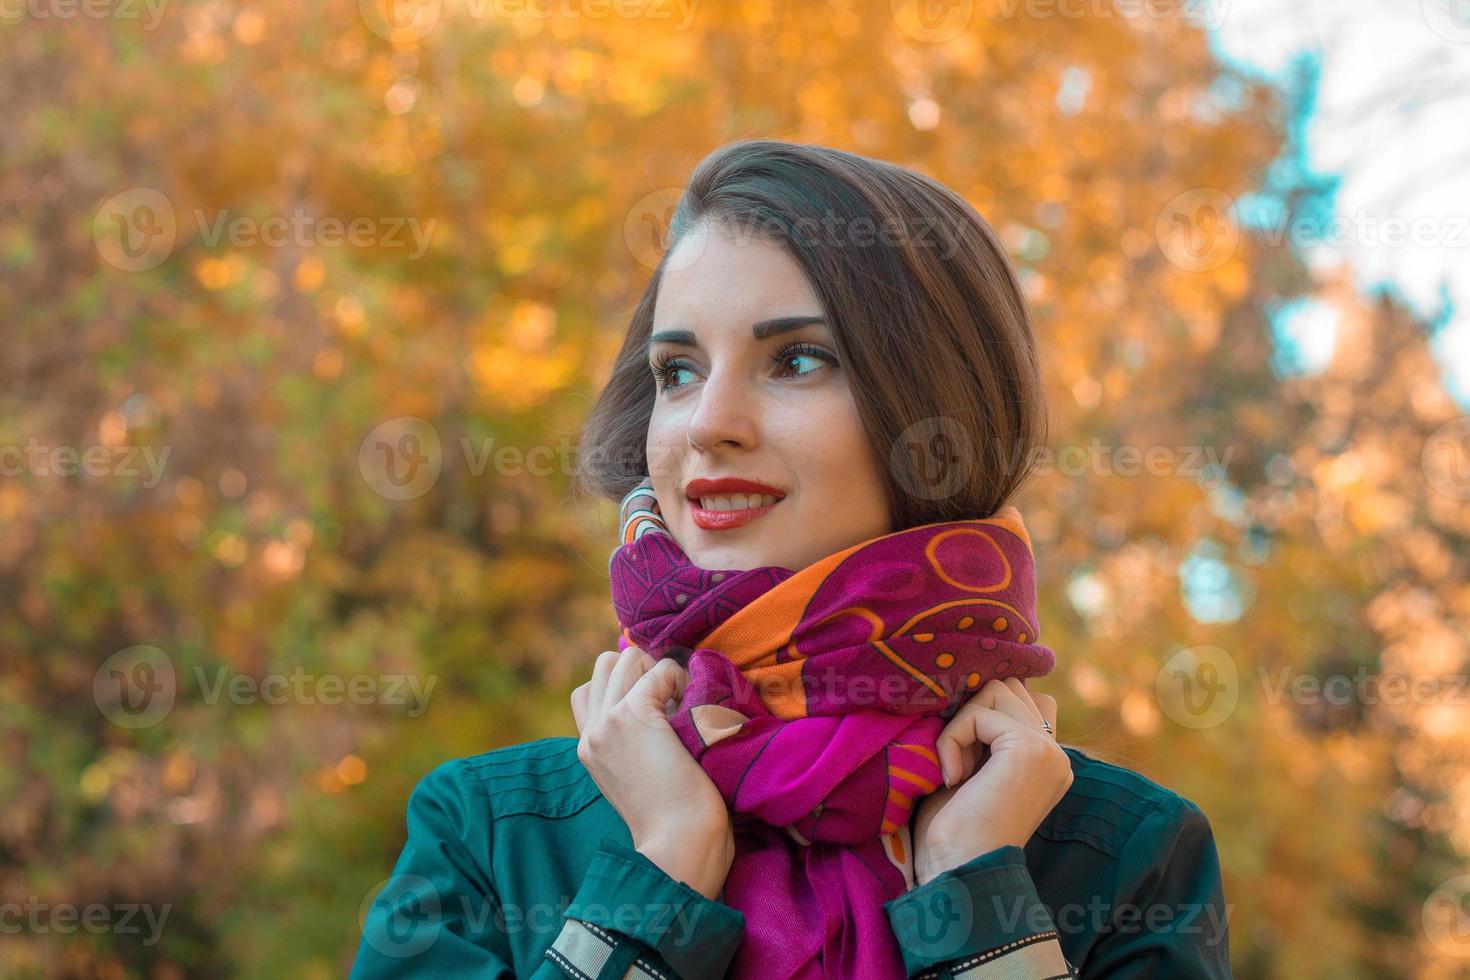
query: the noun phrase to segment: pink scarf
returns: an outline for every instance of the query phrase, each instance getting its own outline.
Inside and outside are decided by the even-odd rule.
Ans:
[[[618,647],[637,645],[655,658],[687,656],[689,684],[671,726],[723,795],[733,815],[736,851],[722,899],[745,914],[746,930],[728,975],[739,979],[905,977],[899,946],[881,905],[914,886],[909,821],[918,800],[943,783],[934,744],[946,720],[968,695],[992,678],[1043,676],[1054,667],[1054,653],[1039,643],[1030,540],[1015,507],[1005,506],[991,519],[939,522],[886,534],[844,549],[796,572],[775,566],[746,570],[707,570],[693,565],[666,529],[647,480],[623,498],[623,543],[611,556],[612,599],[622,631]]]

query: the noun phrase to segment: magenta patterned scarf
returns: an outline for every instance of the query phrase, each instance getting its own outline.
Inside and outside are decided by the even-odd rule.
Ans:
[[[623,539],[610,561],[612,596],[621,631],[619,646],[637,645],[656,659],[674,655],[689,668],[690,681],[671,725],[723,795],[733,815],[736,852],[722,899],[745,915],[746,929],[728,975],[743,980],[790,978],[903,978],[905,973],[898,944],[881,905],[914,886],[909,820],[918,800],[943,784],[934,745],[946,719],[974,690],[992,678],[1043,676],[1054,667],[1054,652],[1039,644],[1030,540],[1015,507],[1005,506],[991,519],[933,523],[876,537],[835,553],[799,571],[772,566],[748,570],[708,570],[694,566],[668,532],[647,479],[622,500]]]

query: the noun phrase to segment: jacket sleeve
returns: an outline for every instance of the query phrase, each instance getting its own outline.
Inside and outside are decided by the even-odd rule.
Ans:
[[[1026,980],[1077,977],[1087,980],[1156,980],[1179,977],[1203,980],[1229,979],[1228,919],[1217,852],[1208,820],[1195,805],[1183,799],[1161,802],[1136,826],[1119,855],[1115,899],[1096,943],[1079,966],[1065,959],[1051,910],[1039,899],[1020,848],[1009,846],[988,852],[885,904],[911,977]],[[1064,916],[1064,929],[1082,925],[1074,916]]]
[[[908,976],[920,980],[1025,980],[1076,977],[1075,969],[1064,957],[1050,911],[1038,896],[1021,848],[1008,845],[981,855],[885,903],[884,908],[898,940]]]
[[[1125,980],[1184,977],[1212,980],[1231,977],[1228,936],[1228,906],[1224,898],[1220,864],[1212,830],[1202,810],[1186,799],[1162,801],[1134,831],[1124,846],[1118,865],[1117,903],[1107,928],[1089,954],[1081,976]]]
[[[392,873],[364,908],[362,937],[351,978],[474,977],[478,980],[513,980],[516,976],[508,933],[535,925],[530,916],[539,910],[522,910],[502,904],[490,874],[490,800],[479,778],[453,762],[441,765],[422,780],[411,795],[407,812],[408,837]],[[700,980],[722,976],[743,933],[744,915],[671,878],[643,854],[604,837],[573,901],[561,915],[559,933],[538,964],[522,966],[520,976],[536,980],[681,977]]]

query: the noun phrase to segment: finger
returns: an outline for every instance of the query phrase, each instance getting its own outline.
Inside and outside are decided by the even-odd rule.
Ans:
[[[963,704],[941,731],[935,750],[939,756],[939,767],[944,773],[948,786],[963,782],[989,750],[983,745],[976,746],[973,736],[973,725],[968,716],[983,708],[995,709],[995,704],[1005,693],[1005,686],[992,680],[981,687],[970,699]],[[955,738],[944,739],[947,733]]]
[[[983,744],[987,745],[1003,733],[1013,731],[1037,731],[1035,726],[997,709],[978,703],[972,698],[950,721],[941,732],[936,742],[936,749],[947,786],[952,786],[963,779],[964,766],[963,749]]]
[[[1013,677],[1004,678],[1005,685],[1017,696],[1017,700],[1029,710],[1034,721],[1038,726],[1044,717],[1035,702],[1033,697],[1021,678]]]
[[[1024,690],[1018,695],[1019,682],[1007,683],[1016,679],[1007,679],[995,678],[983,685],[977,695],[983,691],[989,696],[980,702],[1003,712],[1035,728],[1040,728],[1040,717]]]
[[[1045,720],[1050,724],[1054,737],[1057,729],[1057,703],[1054,697],[1044,694],[1037,694],[1033,696]]]
[[[970,777],[978,766],[981,752],[986,747],[971,744],[961,747],[959,754],[960,758],[960,769],[955,775],[954,780],[956,784],[961,783]]]
[[[687,670],[672,659],[663,659],[656,663],[638,679],[629,692],[626,700],[652,708],[662,715],[667,702],[681,697],[688,684],[689,676]]]
[[[583,719],[586,708],[589,684],[583,684],[574,689],[571,695],[571,705],[577,730],[579,734],[584,730],[585,726]]]
[[[605,689],[613,667],[617,663],[618,651],[603,651],[595,661],[593,673],[588,685],[588,692],[586,697],[584,719],[587,724],[593,723],[601,716]]]
[[[639,678],[655,664],[653,658],[640,648],[635,646],[630,646],[621,652],[609,675],[607,685],[603,695],[603,712],[609,711],[621,701]]]

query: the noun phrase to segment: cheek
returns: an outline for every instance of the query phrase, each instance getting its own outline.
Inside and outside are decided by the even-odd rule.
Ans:
[[[674,499],[680,492],[679,482],[681,471],[681,458],[678,454],[677,432],[671,426],[655,417],[650,422],[645,448],[648,473],[653,480],[655,494],[661,501]]]
[[[785,453],[798,474],[803,490],[813,491],[828,502],[849,498],[853,482],[870,483],[873,451],[850,399],[841,398],[819,408],[802,412],[784,434]]]

